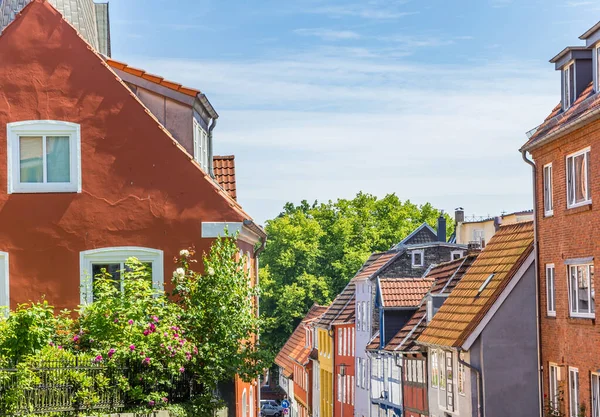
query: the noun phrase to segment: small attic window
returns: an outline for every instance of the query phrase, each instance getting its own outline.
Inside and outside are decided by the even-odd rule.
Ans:
[[[479,288],[478,290],[478,294],[476,295],[480,295],[483,290],[484,290],[495,275],[495,273],[493,273],[489,275]]]
[[[574,64],[572,63],[563,68],[563,110],[567,109],[572,105],[575,100],[575,83]]]

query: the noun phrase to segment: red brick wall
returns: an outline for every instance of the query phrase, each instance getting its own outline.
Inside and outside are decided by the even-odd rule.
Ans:
[[[600,228],[600,216],[598,212],[600,205],[600,121],[594,121],[587,126],[532,152],[537,168],[537,186],[536,207],[538,224],[539,252],[541,335],[542,364],[544,368],[543,378],[544,394],[549,392],[548,363],[552,362],[561,365],[562,386],[565,392],[565,404],[568,404],[568,366],[579,368],[579,402],[586,405],[587,414],[591,414],[590,379],[590,371],[600,370],[600,332],[595,319],[571,318],[569,314],[567,267],[564,263],[569,258],[593,257],[597,260],[600,255],[598,232]],[[590,185],[592,205],[567,210],[566,191],[566,155],[591,146],[590,159]],[[553,216],[544,218],[543,195],[543,166],[551,161],[553,166]],[[547,317],[546,274],[545,265],[551,263],[555,264],[555,281],[556,317]],[[596,277],[595,288],[600,288],[600,283]],[[568,406],[564,411],[568,414]]]

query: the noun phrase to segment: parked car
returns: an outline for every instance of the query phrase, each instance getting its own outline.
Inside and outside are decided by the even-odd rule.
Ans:
[[[260,413],[261,417],[281,417],[283,413],[283,408],[275,402],[262,403],[262,400],[261,402],[261,408]]]
[[[266,404],[270,404],[274,406],[280,406],[280,403],[278,401],[274,400],[261,400],[260,403],[261,407]]]

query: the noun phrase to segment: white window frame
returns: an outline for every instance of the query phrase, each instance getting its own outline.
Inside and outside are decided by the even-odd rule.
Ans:
[[[549,163],[543,166],[543,178],[544,214],[545,218],[553,215],[553,172],[552,163]]]
[[[571,98],[571,85],[570,80],[571,76],[571,72],[575,71],[574,61],[571,61],[565,66],[562,72],[563,80],[563,91],[564,95],[563,100],[563,110],[566,110],[571,107],[571,106],[577,97]],[[575,73],[573,73],[573,89],[575,89]]]
[[[164,255],[162,250],[142,247],[113,247],[101,248],[84,251],[80,253],[80,303],[83,305],[93,302],[93,286],[92,265],[96,263],[124,263],[129,257],[135,257],[141,262],[152,262],[152,280],[153,288],[160,291],[164,290]]]
[[[591,417],[600,417],[600,373],[596,372],[591,372],[590,385],[591,383],[591,404],[592,412]],[[596,383],[594,385],[594,379]]]
[[[6,252],[0,252],[0,315],[8,315],[10,306],[10,287],[9,264],[9,254]]]
[[[569,367],[569,376],[568,380],[569,386],[569,417],[579,417],[579,373],[578,368]],[[577,377],[576,378],[574,386],[573,385],[573,376]],[[575,400],[575,407],[573,407],[573,396]]]
[[[434,389],[439,387],[439,372],[438,361],[437,350],[433,349],[435,350],[431,350],[431,375],[430,382],[431,380],[431,385]]]
[[[424,250],[420,249],[422,250],[415,250],[411,252],[411,265],[413,268],[418,267],[423,267],[425,262],[424,259]],[[421,261],[418,265],[415,261],[415,254],[420,254],[420,257]]]
[[[81,193],[82,189],[81,174],[81,133],[79,124],[61,121],[49,120],[32,120],[9,123],[7,125],[7,166],[8,194],[15,193]],[[20,143],[19,138],[23,136],[69,136],[70,168],[70,183],[51,183],[47,182],[37,183],[20,183]],[[43,140],[43,175],[46,179],[46,144]]]
[[[569,313],[571,317],[586,318],[595,318],[595,295],[593,295],[596,291],[592,292],[593,281],[594,277],[592,275],[590,267],[593,268],[593,262],[588,264],[581,264],[567,265],[567,271],[568,289]],[[594,311],[590,312],[583,312],[578,311],[578,303],[577,306],[577,310],[573,310],[575,300],[572,299],[571,276],[571,269],[579,267],[587,267],[588,285],[588,298],[589,302],[590,310],[594,307]]]
[[[590,147],[588,147],[566,156],[565,161],[565,169],[566,173],[565,177],[566,185],[566,194],[567,208],[574,208],[591,204],[592,200],[590,186],[590,178],[588,177],[590,157]],[[570,199],[569,174],[569,159],[574,159],[581,155],[585,155],[585,168],[582,173],[585,175],[586,193],[586,199],[582,201],[570,203]],[[571,174],[573,179],[571,183],[574,188],[575,184],[575,163],[572,164],[573,170]],[[575,198],[575,190],[573,190],[573,201]]]
[[[547,308],[547,315],[552,317],[556,317],[556,289],[555,287],[556,283],[555,270],[555,266],[552,262],[551,264],[546,264],[546,294],[547,298],[546,302]]]
[[[193,122],[193,134],[194,158],[200,165],[202,169],[206,172],[208,172],[209,162],[209,154],[208,150],[209,144],[208,134],[197,120],[194,117]]]
[[[342,328],[338,328],[338,350],[337,354],[341,356],[343,351],[343,330]]]
[[[560,369],[558,365],[554,363],[549,363],[549,400],[554,409],[559,406],[558,402],[559,396],[559,379]]]
[[[454,250],[456,251],[451,251],[451,259],[449,260],[453,261],[460,258],[464,257],[464,251],[460,250]],[[455,259],[455,255],[458,255],[457,259],[456,257]]]
[[[594,52],[593,57],[594,57],[593,61],[595,65],[594,70],[595,81],[594,90],[596,93],[600,91],[600,44],[599,44],[594,48]]]

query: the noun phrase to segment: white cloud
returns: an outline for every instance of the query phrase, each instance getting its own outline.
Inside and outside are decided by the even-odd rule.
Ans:
[[[222,116],[215,134],[217,153],[236,153],[239,198],[244,207],[260,221],[275,216],[286,201],[321,200],[350,197],[361,190],[379,195],[395,192],[402,198],[422,203],[429,201],[447,210],[463,205],[469,213],[495,213],[531,207],[530,171],[517,152],[525,140],[524,133],[543,120],[558,100],[559,92],[554,72],[543,63],[526,61],[466,62],[461,65],[426,65],[391,59],[380,51],[365,49],[362,56],[341,48],[283,55],[264,60],[204,61],[140,58],[127,59],[131,64],[204,91]]]
[[[350,17],[357,17],[365,19],[380,20],[390,20],[397,19],[412,15],[419,14],[415,11],[399,10],[398,6],[406,2],[396,2],[371,0],[358,3],[351,3],[333,6],[319,6],[304,10],[309,13],[320,14],[326,15],[333,18]]]
[[[321,28],[303,28],[294,30],[294,33],[304,36],[312,36],[320,38],[327,41],[336,40],[351,40],[360,39],[361,37],[359,34],[353,31],[344,30],[338,31],[329,29]]]

